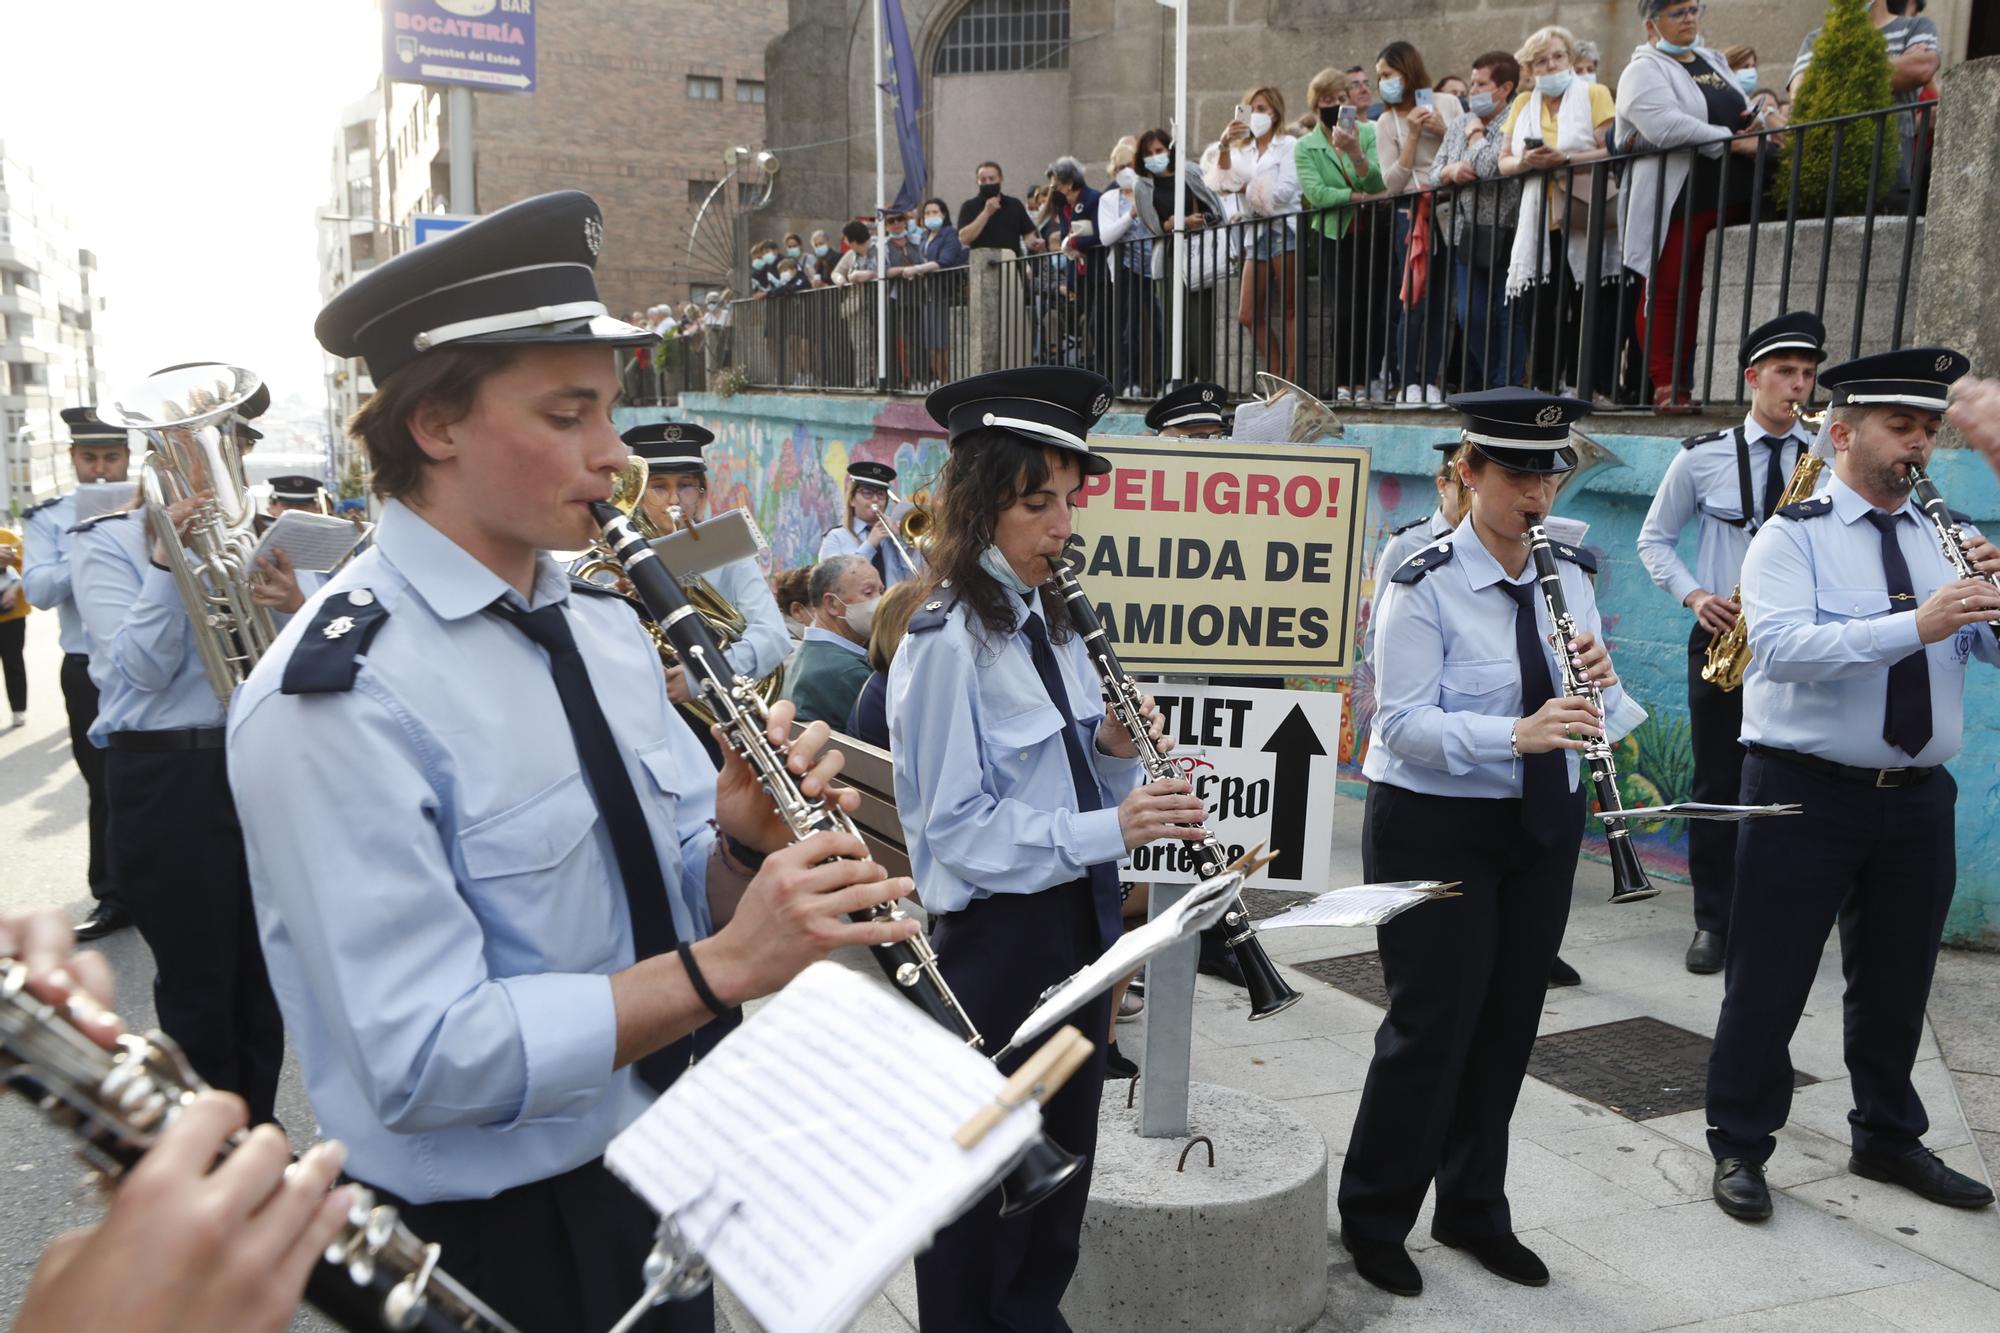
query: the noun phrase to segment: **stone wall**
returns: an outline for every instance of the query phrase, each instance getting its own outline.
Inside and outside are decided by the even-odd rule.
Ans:
[[[714,429],[719,440],[710,452],[713,507],[747,506],[763,527],[780,568],[810,562],[825,531],[840,520],[840,479],[850,458],[890,462],[913,490],[936,473],[945,453],[942,435],[917,400],[810,394],[685,395],[676,413]],[[1638,528],[1680,439],[1657,434],[1648,418],[1608,419],[1599,438],[1625,465],[1597,468],[1564,494],[1560,511],[1592,524],[1586,543],[1602,560],[1597,591],[1608,638],[1625,684],[1652,716],[1620,746],[1619,767],[1628,806],[1686,798],[1692,766],[1685,709],[1686,613],[1649,581],[1634,552]],[[1957,809],[1959,884],[1946,935],[1956,944],[2000,949],[2000,691],[1990,671],[1977,667],[1968,688],[1964,753],[1951,765],[1961,787]],[[1424,412],[1411,424],[1349,421],[1344,442],[1373,451],[1367,549],[1375,550],[1391,529],[1424,517],[1433,506],[1434,441],[1447,417]],[[1936,457],[1933,473],[1950,502],[1992,530],[2000,525],[2000,484],[1977,455],[1954,450]],[[1365,664],[1341,688],[1348,693],[1341,756],[1348,780],[1358,782],[1357,759],[1373,714],[1372,670]],[[1635,835],[1651,871],[1685,878],[1685,828],[1679,824],[1640,830]],[[1143,434],[1139,416],[1115,412],[1101,424],[1104,434]],[[620,426],[662,418],[665,409],[620,409]],[[1365,571],[1361,615],[1364,627],[1374,597]],[[1692,562],[1694,533],[1690,527],[1682,556]],[[1332,689],[1332,681],[1296,683]]]

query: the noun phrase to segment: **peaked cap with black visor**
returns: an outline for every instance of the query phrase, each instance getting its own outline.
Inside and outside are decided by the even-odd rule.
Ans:
[[[1075,456],[1084,475],[1101,475],[1111,470],[1111,461],[1091,451],[1086,438],[1113,401],[1110,381],[1092,372],[1068,367],[1039,367],[997,371],[968,377],[931,392],[924,404],[932,417],[946,429],[954,447],[969,433],[983,429],[996,429],[1030,443],[1057,448]]]
[[[425,352],[441,347],[593,343],[610,347],[638,347],[658,342],[657,334],[611,317],[595,288],[594,270],[604,233],[601,211],[590,195],[571,190],[540,195],[509,206],[437,240],[418,246],[365,273],[326,304],[315,323],[316,338],[331,355],[363,358],[378,386]]]
[[[1462,440],[1480,454],[1513,471],[1551,475],[1571,472],[1578,466],[1578,454],[1568,441],[1573,424],[1591,413],[1591,403],[1578,399],[1517,388],[1502,388],[1454,395],[1447,403],[1465,416]]]

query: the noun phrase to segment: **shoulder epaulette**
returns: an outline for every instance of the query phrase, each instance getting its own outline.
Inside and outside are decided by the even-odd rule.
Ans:
[[[1692,436],[1684,439],[1681,444],[1682,449],[1691,449],[1697,445],[1727,439],[1731,432],[1726,429]]]
[[[281,689],[285,695],[347,692],[352,689],[360,664],[359,659],[390,614],[370,589],[358,588],[323,598],[286,664]]]
[[[1962,526],[1974,526],[1976,522],[1969,514],[1949,508],[1947,511],[1953,523]]]
[[[651,622],[654,618],[638,598],[618,591],[614,588],[594,583],[586,579],[572,577],[569,581],[570,588],[574,592],[617,600],[626,605],[643,620]]]
[[[1830,494],[1822,494],[1779,508],[1775,513],[1788,519],[1801,520],[1813,518],[1831,512],[1833,501]]]
[[[1415,584],[1432,571],[1450,562],[1453,556],[1452,542],[1445,540],[1425,546],[1407,559],[1391,576],[1391,582],[1407,585]]]
[[[1429,522],[1429,515],[1391,530],[1390,536],[1399,536],[1426,524]]]
[[[1598,569],[1597,558],[1586,549],[1565,544],[1552,542],[1551,547],[1558,557],[1577,565],[1589,573],[1595,574]]]
[[[948,583],[933,591],[933,595],[925,600],[911,617],[906,632],[910,634],[925,633],[936,630],[946,623],[951,611],[958,601],[958,594],[949,588]]]
[[[104,521],[128,517],[136,511],[128,510],[119,510],[93,516],[74,525],[67,530],[71,534],[80,533]]]
[[[63,497],[59,496],[44,501],[30,507],[21,513],[23,520],[34,515],[59,503]]]

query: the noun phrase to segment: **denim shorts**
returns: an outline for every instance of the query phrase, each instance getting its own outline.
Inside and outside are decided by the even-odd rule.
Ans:
[[[1250,251],[1250,258],[1259,262],[1267,261],[1277,256],[1293,253],[1297,246],[1297,238],[1289,220],[1271,222],[1256,232]]]

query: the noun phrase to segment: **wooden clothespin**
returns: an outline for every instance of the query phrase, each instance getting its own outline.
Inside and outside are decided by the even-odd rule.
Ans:
[[[1015,1110],[1030,1101],[1045,1103],[1087,1060],[1095,1047],[1075,1026],[1065,1025],[1052,1034],[1006,1083],[993,1101],[983,1106],[953,1134],[953,1142],[967,1151],[980,1143],[989,1132]]]
[[[1276,850],[1269,853],[1263,852],[1264,844],[1261,840],[1230,865],[1227,869],[1240,872],[1246,879],[1260,869],[1275,860],[1279,854]]]

